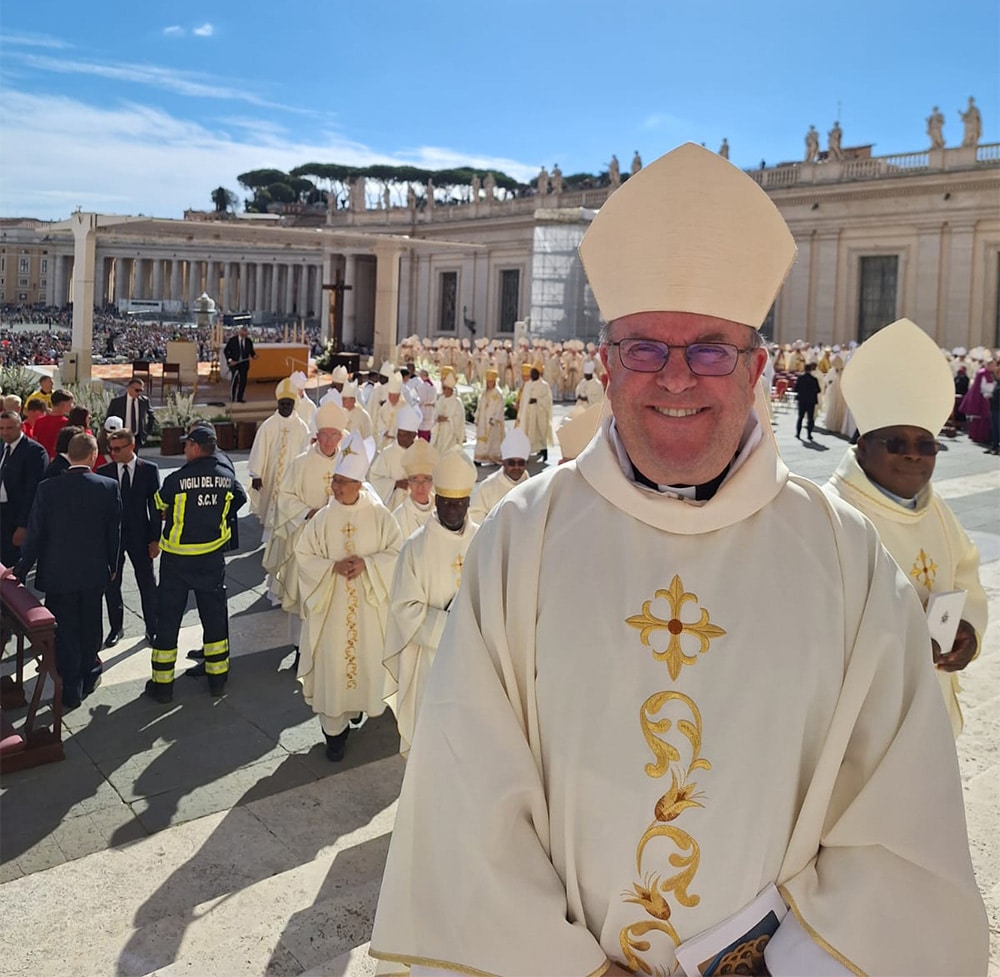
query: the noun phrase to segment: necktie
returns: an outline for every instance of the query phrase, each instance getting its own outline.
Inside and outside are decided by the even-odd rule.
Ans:
[[[0,459],[0,480],[2,480],[2,474],[10,457],[11,449],[10,444],[5,444],[2,459]]]
[[[131,417],[129,420],[130,429],[137,438],[138,434],[138,413],[137,408],[138,398],[131,398],[130,409],[131,413]]]
[[[128,465],[126,464],[122,466],[121,479],[121,492],[123,505],[125,504],[128,498],[131,486],[131,482]]]

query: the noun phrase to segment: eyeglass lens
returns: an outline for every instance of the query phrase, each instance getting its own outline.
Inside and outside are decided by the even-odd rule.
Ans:
[[[724,343],[698,343],[685,346],[673,346],[652,340],[633,339],[621,341],[618,345],[623,365],[630,369],[642,372],[657,372],[665,366],[673,349],[683,350],[686,362],[692,373],[707,376],[722,376],[732,372],[738,359],[739,349],[735,346]]]
[[[935,456],[939,449],[939,445],[936,441],[925,439],[915,442],[912,447],[904,438],[897,438],[882,439],[888,453],[893,454],[904,454],[912,450],[923,456]]]

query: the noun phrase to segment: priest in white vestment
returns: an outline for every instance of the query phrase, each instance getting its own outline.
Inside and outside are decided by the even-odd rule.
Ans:
[[[505,437],[501,446],[501,467],[475,486],[471,495],[470,518],[477,524],[481,524],[488,514],[504,496],[516,486],[528,481],[527,464],[530,453],[530,444],[525,433],[518,428],[513,428]]]
[[[501,444],[505,435],[505,404],[503,395],[497,386],[498,373],[497,369],[489,368],[485,375],[485,386],[478,400],[475,413],[476,433],[476,443],[474,451],[474,459],[476,463],[496,464],[501,461]]]
[[[304,421],[311,432],[315,429],[313,423],[317,409],[316,405],[306,392],[308,384],[308,376],[302,371],[295,371],[290,375],[289,379],[297,392],[297,396],[295,410],[299,417]]]
[[[402,463],[403,452],[416,440],[419,415],[412,407],[404,405],[397,418],[397,428],[395,437],[376,456],[370,468],[368,480],[390,512],[403,502],[409,490],[407,475]]]
[[[385,709],[385,698],[394,691],[394,684],[382,663],[391,581],[402,540],[398,526],[389,511],[371,494],[362,489],[373,446],[354,434],[345,439],[332,481],[333,498],[308,523],[295,542],[295,561],[303,625],[297,674],[305,700],[319,717],[326,741],[328,759],[335,762],[343,758],[351,722],[364,714],[378,717]]]
[[[437,401],[438,393],[427,369],[420,369],[419,374],[419,386],[417,390],[417,406],[421,416],[418,435],[423,440],[430,441],[434,424],[435,413],[434,409]]]
[[[988,600],[979,578],[979,553],[946,502],[936,494],[931,483],[938,448],[937,435],[950,416],[954,405],[954,386],[951,370],[934,341],[919,326],[904,318],[878,331],[858,348],[844,371],[841,382],[844,398],[857,421],[860,439],[849,449],[824,488],[864,513],[874,523],[882,541],[926,606],[930,594],[965,591],[964,605],[952,648],[935,647],[933,661],[956,738],[964,723],[957,695],[960,688],[957,676],[979,652],[987,624]]]
[[[465,416],[464,405],[456,393],[456,378],[454,372],[448,372],[442,378],[442,393],[437,399],[435,407],[435,421],[431,435],[431,443],[442,456],[454,447],[463,447],[465,440]]]
[[[293,459],[277,491],[276,514],[272,533],[265,547],[262,563],[273,581],[273,588],[282,608],[289,616],[291,644],[299,646],[300,614],[298,579],[294,565],[294,543],[310,519],[327,504],[331,495],[331,484],[347,419],[346,412],[334,403],[327,403],[318,409],[316,417],[317,431],[315,444]]]
[[[758,332],[794,259],[795,243],[775,205],[753,180],[713,152],[689,143],[643,168],[610,196],[584,234],[580,255],[604,321],[600,354],[609,375],[610,408],[599,433],[576,459],[545,471],[503,499],[474,538],[426,686],[399,803],[369,951],[391,972],[574,975],[676,974],[678,948],[733,916],[773,885],[787,911],[737,939],[743,972],[783,975],[982,974],[987,970],[988,925],[969,856],[958,763],[946,712],[929,660],[929,636],[920,602],[864,516],[788,470],[777,455],[760,380],[766,356]],[[779,630],[761,612],[777,593],[788,607]]]
[[[388,398],[389,381],[396,372],[394,365],[388,360],[383,362],[377,375],[378,381],[369,393],[368,399],[364,405],[372,418],[373,423],[377,424],[378,411]]]
[[[409,406],[402,396],[402,376],[396,371],[386,385],[386,399],[381,405],[373,418],[377,448],[381,449],[395,437],[399,412]]]
[[[465,554],[478,527],[469,516],[470,495],[476,482],[476,470],[462,451],[452,450],[439,461],[433,472],[435,488],[435,513],[402,546],[392,584],[389,621],[386,635],[385,664],[398,686],[393,705],[401,740],[400,753],[405,756],[409,752],[423,691],[452,602],[460,586]]]
[[[276,386],[277,411],[261,423],[256,432],[249,456],[248,470],[251,483],[249,497],[252,509],[263,526],[263,540],[267,541],[272,528],[277,487],[291,461],[309,446],[310,429],[294,410],[299,393],[290,380],[286,379]]]
[[[543,460],[547,460],[548,447],[552,439],[552,414],[553,406],[550,388],[541,376],[539,370],[533,367],[529,373],[529,377],[521,387],[518,405],[517,425],[528,437],[533,454],[538,453]]]
[[[402,466],[408,478],[408,492],[405,499],[391,512],[399,525],[404,541],[428,521],[434,510],[433,472],[441,456],[430,444],[422,439],[418,438],[402,453]]]
[[[587,359],[583,365],[583,378],[576,387],[575,395],[576,407],[580,412],[603,401],[604,397],[604,387],[600,380],[594,377],[595,367],[593,360]]]
[[[358,400],[358,388],[356,383],[349,381],[344,384],[342,395],[342,405],[348,416],[348,425],[347,430],[351,433],[357,433],[364,439],[374,436],[374,429],[368,413]]]

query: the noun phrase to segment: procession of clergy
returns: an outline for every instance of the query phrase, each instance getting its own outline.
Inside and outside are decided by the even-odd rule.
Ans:
[[[452,601],[460,586],[464,556],[478,525],[507,492],[528,478],[527,463],[533,453],[545,458],[552,431],[552,394],[530,364],[519,392],[517,425],[507,430],[497,372],[488,369],[477,407],[476,462],[499,467],[477,485],[477,469],[465,451],[465,411],[455,391],[458,378],[450,364],[440,364],[440,391],[425,368],[408,379],[386,361],[375,382],[358,385],[342,366],[333,371],[331,387],[317,406],[305,394],[305,376],[299,372],[277,385],[277,409],[258,429],[249,458],[251,508],[263,524],[264,556],[270,598],[288,614],[290,640],[297,650],[297,671],[306,701],[319,716],[330,760],[342,760],[350,731],[390,707],[397,718],[403,754],[409,750],[421,694]],[[604,386],[593,378],[593,361],[587,361],[574,420],[559,430],[564,458],[581,448],[596,430]]]

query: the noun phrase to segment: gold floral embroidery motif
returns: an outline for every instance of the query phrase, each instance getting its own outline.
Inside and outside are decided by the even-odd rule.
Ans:
[[[451,568],[455,571],[455,586],[456,594],[460,587],[464,562],[462,554],[457,554],[455,561],[451,564]]]
[[[910,571],[910,576],[923,585],[926,589],[931,590],[936,577],[938,567],[931,557],[921,549]]]
[[[357,678],[358,668],[356,656],[356,648],[358,636],[357,625],[357,610],[359,603],[357,589],[353,580],[347,580],[346,585],[348,593],[347,626],[347,640],[345,646],[344,655],[346,663],[346,683],[348,689],[355,689],[357,685]],[[356,550],[352,539],[357,529],[350,523],[346,523],[341,529],[344,539],[345,553],[352,556]]]
[[[669,602],[672,616],[667,621],[656,617],[651,611],[652,600],[644,600],[641,614],[632,616],[626,619],[627,624],[639,630],[642,643],[653,650],[654,658],[667,664],[671,679],[676,680],[683,666],[694,664],[697,659],[697,655],[689,655],[684,652],[681,642],[681,635],[692,635],[699,640],[698,654],[703,654],[708,650],[712,639],[726,634],[725,630],[709,622],[709,613],[702,607],[700,619],[694,623],[687,623],[681,620],[681,611],[685,603],[699,601],[696,595],[685,591],[679,576],[675,574],[668,589],[656,591],[654,599],[664,599]],[[650,637],[659,630],[668,630],[670,637],[667,648],[659,653],[650,643]]]
[[[687,809],[704,807],[692,775],[697,769],[711,770],[711,763],[701,756],[703,717],[692,698],[678,691],[667,690],[650,694],[640,709],[640,726],[655,761],[646,764],[645,773],[652,778],[670,777],[670,787],[654,804],[653,819],[639,841],[636,852],[636,870],[640,880],[622,894],[623,901],[640,905],[649,917],[622,928],[619,935],[620,948],[630,970],[653,975],[653,967],[640,956],[652,948],[649,933],[663,933],[677,946],[681,941],[671,919],[671,901],[688,909],[700,903],[700,897],[688,891],[700,864],[700,851],[697,841],[675,822]],[[643,602],[642,614],[625,619],[627,624],[640,630],[640,641],[652,650],[655,660],[664,662],[672,679],[676,679],[684,665],[696,664],[698,654],[706,653],[712,640],[725,634],[725,629],[709,623],[709,613],[702,607],[700,619],[692,624],[680,620],[684,603],[699,601],[696,595],[685,591],[679,576],[675,575],[668,589],[656,591],[655,598],[669,600],[672,617],[664,621],[650,612],[652,601]],[[673,850],[665,860],[661,857],[650,867],[646,849],[652,842],[666,840]],[[671,634],[666,650],[658,652],[650,642],[651,634],[664,628]],[[698,638],[699,647],[696,655],[685,654],[680,639],[685,634]],[[682,758],[681,740],[670,741],[666,735],[674,730],[687,740],[691,758],[686,764]],[[665,714],[668,708],[681,706],[687,714],[675,720]]]

